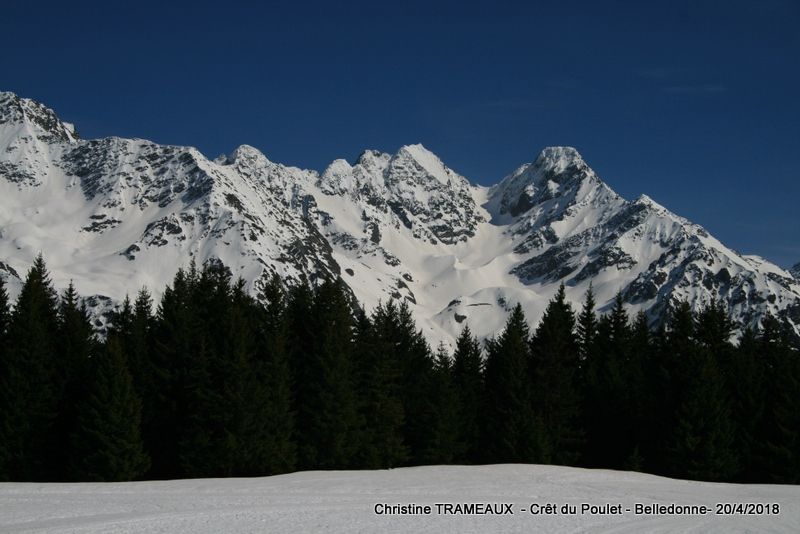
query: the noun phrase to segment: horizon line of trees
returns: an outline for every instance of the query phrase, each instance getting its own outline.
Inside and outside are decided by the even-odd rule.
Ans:
[[[305,282],[288,288],[274,275],[258,301],[220,263],[180,269],[156,306],[146,288],[122,303],[112,320],[105,340],[95,337],[86,310],[72,283],[59,297],[40,254],[28,274],[13,307],[0,278],[0,481],[112,481],[200,477],[259,476],[314,469],[374,469],[431,464],[533,463],[633,470],[697,480],[786,483],[800,483],[800,358],[781,322],[767,315],[758,333],[747,329],[737,344],[730,341],[734,326],[721,304],[713,303],[697,314],[684,302],[671,311],[661,328],[652,331],[644,314],[629,317],[619,296],[611,312],[598,316],[591,287],[580,311],[573,310],[561,286],[533,331],[517,304],[501,333],[481,345],[465,326],[451,355],[442,345],[433,351],[417,329],[407,303],[386,302],[369,314],[352,308],[340,280],[326,280],[313,288]]]

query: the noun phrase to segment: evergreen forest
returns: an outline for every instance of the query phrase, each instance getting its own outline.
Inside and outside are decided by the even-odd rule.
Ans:
[[[503,332],[481,344],[465,326],[453,351],[427,345],[405,302],[387,301],[368,314],[354,305],[340,280],[288,284],[274,275],[256,300],[220,263],[180,270],[157,303],[145,288],[114,311],[106,336],[97,336],[75,286],[56,291],[41,255],[27,274],[19,298],[12,304],[0,279],[0,481],[113,481],[207,477],[258,476],[317,469],[377,469],[430,464],[536,463],[630,470],[695,480],[776,483],[800,483],[800,354],[778,319],[767,316],[758,331],[747,330],[733,343],[735,326],[719,303],[695,313],[686,302],[676,305],[655,329],[644,314],[629,317],[620,296],[607,313],[597,313],[591,289],[580,309],[573,309],[561,287],[537,325],[530,325],[518,304],[511,312]]]

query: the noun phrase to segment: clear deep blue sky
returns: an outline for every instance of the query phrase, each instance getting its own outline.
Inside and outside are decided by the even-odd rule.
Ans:
[[[161,2],[4,2],[0,23],[0,88],[45,102],[87,138],[115,135],[147,138],[163,143],[193,145],[212,158],[245,143],[258,147],[273,161],[321,170],[338,156],[352,161],[365,147],[394,152],[400,145],[422,142],[450,166],[477,183],[490,185],[549,145],[574,145],[607,183],[629,199],[645,193],[675,212],[701,224],[738,251],[763,255],[785,267],[800,260],[800,2],[793,0],[730,0],[495,2],[271,2]]]

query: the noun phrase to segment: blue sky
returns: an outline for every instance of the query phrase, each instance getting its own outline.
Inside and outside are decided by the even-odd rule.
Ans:
[[[195,145],[212,158],[247,142],[275,161],[319,170],[338,156],[352,161],[366,147],[392,152],[404,144],[422,142],[458,172],[481,184],[492,184],[549,145],[574,145],[607,183],[629,199],[645,193],[675,212],[701,224],[727,244],[744,253],[760,254],[786,267],[800,260],[800,30],[800,2],[789,0],[729,0],[501,2],[239,2],[19,2],[3,5],[0,40],[3,49],[0,88],[43,101],[88,138],[114,135],[149,138],[162,143]]]

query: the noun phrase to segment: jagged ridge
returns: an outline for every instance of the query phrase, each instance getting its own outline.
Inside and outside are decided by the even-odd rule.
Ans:
[[[195,261],[221,261],[246,280],[249,290],[258,295],[266,277],[274,271],[291,280],[341,275],[355,298],[369,309],[384,299],[406,299],[431,343],[451,342],[466,321],[481,337],[497,333],[513,303],[520,302],[531,319],[536,320],[559,283],[566,283],[570,299],[578,303],[591,282],[602,308],[620,291],[631,311],[646,310],[654,321],[680,299],[688,299],[695,308],[720,298],[741,325],[756,325],[767,311],[781,317],[797,332],[800,324],[800,284],[797,267],[790,273],[757,257],[741,255],[723,245],[702,228],[674,214],[645,196],[629,202],[615,193],[594,172],[573,147],[548,147],[531,163],[521,166],[491,189],[473,185],[421,145],[408,145],[393,155],[367,150],[353,163],[336,159],[321,174],[272,162],[257,149],[244,145],[212,162],[192,147],[165,146],[142,140],[113,138],[85,141],[45,106],[9,93],[0,93],[0,275],[10,281],[12,293],[19,288],[20,278],[40,250],[46,253],[57,285],[64,286],[72,278],[81,292],[89,295],[98,328],[104,327],[104,312],[144,284],[157,293],[170,281],[177,267]]]

